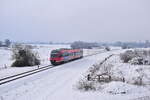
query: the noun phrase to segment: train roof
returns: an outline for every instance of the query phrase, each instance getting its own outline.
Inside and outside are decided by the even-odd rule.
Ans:
[[[82,50],[80,49],[71,49],[65,48],[61,48],[59,49],[53,50],[52,53],[61,52],[77,52]]]

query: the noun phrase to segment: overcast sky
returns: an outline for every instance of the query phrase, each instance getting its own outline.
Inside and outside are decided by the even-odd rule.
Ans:
[[[102,42],[103,41],[107,42],[116,41],[133,41],[146,40],[150,40],[150,0],[0,0],[0,40],[8,38],[14,41],[42,41],[69,42],[78,40]]]

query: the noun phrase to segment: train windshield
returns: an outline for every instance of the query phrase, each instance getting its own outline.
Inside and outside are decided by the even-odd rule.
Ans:
[[[56,55],[54,52],[52,55],[51,53],[51,58],[58,57],[60,56],[56,53]]]
[[[51,58],[58,57],[60,57],[60,53],[57,51],[55,50],[51,52]]]

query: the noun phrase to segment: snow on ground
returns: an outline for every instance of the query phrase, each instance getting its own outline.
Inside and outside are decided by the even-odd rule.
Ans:
[[[101,51],[102,53],[95,55],[91,56],[64,64],[40,73],[20,79],[4,85],[0,86],[0,100],[150,100],[150,96],[149,98],[150,92],[149,88],[147,88],[143,86],[138,86],[131,84],[115,81],[108,83],[100,85],[102,89],[98,91],[91,91],[85,92],[77,90],[76,85],[80,78],[84,76],[84,72],[85,74],[89,68],[90,67],[94,64],[102,61],[107,57],[112,54],[116,54],[117,55],[122,52],[124,51],[122,50],[114,50],[109,52],[105,51]],[[49,59],[49,55],[51,48],[55,48],[47,46],[38,46],[39,49],[34,50],[40,52],[41,55],[39,55],[42,60],[42,64],[45,65],[49,64],[48,57]],[[109,61],[109,62],[114,63],[116,63],[117,67],[114,67],[114,74],[116,75],[120,74],[121,66],[121,62],[118,58],[118,56],[113,56]],[[134,70],[130,70],[131,66],[127,67],[129,65],[127,64],[121,67],[124,69],[122,73],[126,79],[130,78],[137,74],[134,74]],[[99,52],[100,51],[94,50],[83,50],[88,53],[84,54],[86,55],[87,54]],[[7,72],[16,72],[14,67]],[[27,67],[25,68],[20,68],[21,71],[21,69],[26,70],[28,70],[32,67]],[[146,73],[149,73],[149,71],[145,70]],[[135,70],[137,69],[135,65]],[[130,75],[126,74],[130,73]],[[147,75],[149,78],[149,74]],[[145,68],[146,69],[147,65]]]
[[[38,67],[38,66],[22,67],[10,67],[13,62],[13,60],[11,58],[12,53],[11,49],[5,48],[0,48],[0,78],[3,78],[7,76],[14,75],[19,73],[28,71],[33,69],[37,69]],[[41,65],[39,67],[40,67],[51,64],[49,60],[50,54],[51,51],[55,49],[64,48],[70,48],[70,45],[53,45],[37,44],[30,44],[34,47],[33,51],[37,52],[39,55],[39,57],[41,61]],[[104,50],[102,49],[85,49],[84,51],[84,55],[89,55],[94,54],[100,52],[104,52]]]
[[[141,87],[130,84],[128,84],[120,82],[112,82],[105,84],[102,85],[103,90],[99,91],[95,91],[97,92],[91,91],[85,92],[77,90],[76,85],[78,81],[88,69],[90,67],[94,64],[103,60],[107,57],[112,54],[118,54],[123,51],[118,50],[114,51],[104,52],[100,54],[83,58],[84,59],[77,60],[66,64],[60,65],[52,69],[29,76],[22,79],[17,80],[7,84],[0,86],[0,100],[143,100],[139,98],[144,98],[144,100],[149,100],[150,99],[149,94],[149,90],[144,87]],[[117,60],[117,56],[115,59],[111,62],[116,62]],[[47,52],[44,49],[40,51]],[[120,94],[123,93],[126,92],[126,94]],[[43,58],[45,59],[44,56],[43,54]],[[47,56],[46,53],[45,56]],[[44,59],[43,62],[45,62]]]
[[[41,62],[42,65],[49,64],[50,64],[49,60],[47,59],[49,59],[51,50],[62,48],[70,48],[70,45],[52,45],[38,44],[40,45],[36,44],[30,44],[35,48],[33,50],[36,52],[38,52]],[[4,48],[0,47],[0,68],[4,67],[6,64],[8,68],[9,67],[10,67],[12,63],[13,62],[11,58],[12,52],[10,48]]]
[[[117,81],[119,82],[112,81],[114,82],[107,83],[101,86],[105,89],[102,90],[102,92],[106,93],[115,94],[113,95],[118,94],[133,95],[133,94],[136,95],[134,94],[140,95],[138,94],[142,94],[146,95],[144,94],[149,92],[148,89],[145,88],[140,86],[136,86],[134,85],[128,84],[121,82]]]
[[[27,77],[19,80],[14,81],[10,83],[0,86],[0,99],[3,100],[100,100],[101,97],[102,99],[103,100],[105,100],[103,98],[108,98],[108,95],[96,93],[83,93],[77,90],[76,89],[75,87],[76,83],[78,80],[82,75],[90,66],[98,61],[104,60],[103,59],[107,56],[109,55],[113,52],[106,52],[108,53],[104,53],[88,57],[78,60],[62,65],[60,65],[55,68],[36,74],[32,76]],[[105,97],[102,96],[106,95],[105,96]]]
[[[150,70],[150,65],[132,65],[128,63],[123,63],[120,59],[119,55],[116,55],[111,58],[107,60],[106,64],[112,64],[111,71],[112,72],[110,72],[112,76],[120,78],[124,77],[127,83],[134,84],[135,84],[140,80],[138,80],[141,76],[142,78],[142,84],[145,85],[150,85],[150,72],[149,74]]]
[[[150,89],[149,87],[141,86],[134,85],[131,83],[132,77],[136,76],[137,73],[135,71],[139,68],[140,68],[138,65],[133,67],[126,64],[122,65],[121,61],[118,58],[118,56],[114,56],[108,61],[116,64],[114,68],[113,69],[114,75],[123,75],[128,82],[122,83],[124,82],[115,81],[101,85],[101,90],[99,91],[91,91],[85,92],[77,90],[76,85],[78,84],[76,84],[83,75],[93,64],[100,62],[110,55],[113,54],[118,54],[124,51],[122,50],[115,50],[107,52],[106,51],[102,51],[100,50],[102,53],[84,58],[79,60],[74,61],[61,65],[49,70],[35,74],[31,76],[26,77],[0,86],[0,100],[150,100]],[[45,65],[49,64],[48,58],[49,58],[50,51],[57,48],[62,48],[62,45],[58,46],[59,45],[36,45],[36,49],[33,49],[38,52],[39,52],[40,59],[42,60],[42,64],[40,65]],[[10,67],[4,70],[0,70],[0,75],[1,77],[6,75],[7,74],[14,74],[24,71],[32,69],[37,68],[37,66],[34,67],[16,68],[17,67],[13,68]],[[4,48],[0,48],[1,53],[0,54],[2,63],[1,61],[0,64],[2,65],[6,63],[9,64],[7,65],[11,64],[10,56],[11,54],[10,50],[5,50]],[[142,72],[146,73],[146,78],[149,78],[149,66],[140,66],[145,70]],[[86,55],[99,52],[100,51],[94,50],[84,50]],[[67,45],[63,45],[64,48],[69,46]],[[145,78],[144,82],[148,81]],[[1,58],[3,57],[4,59]]]
[[[110,95],[107,99],[107,96],[105,99],[105,97],[101,100],[115,100],[113,99],[119,100],[120,97],[120,100],[150,100],[150,73],[149,75],[150,70],[150,66],[148,65],[133,65],[125,63],[124,63],[120,60],[119,53],[119,52],[117,53],[107,60],[106,61],[103,65],[100,65],[100,69],[94,74],[100,74],[105,73],[104,70],[105,72],[106,67],[110,70],[106,70],[107,71],[110,71],[107,73],[111,76],[112,80],[112,81],[107,83],[101,82],[102,83],[95,81],[89,81],[85,80],[85,77],[82,78],[83,81],[87,83],[89,82],[92,83],[92,87],[93,87],[95,88],[93,89],[97,91],[93,93],[96,94],[96,93]],[[122,79],[123,77],[125,80],[125,82],[123,84]],[[141,76],[142,78],[142,80],[138,80],[140,79]],[[95,63],[97,64],[101,63],[99,62]],[[86,75],[90,73],[85,73]],[[98,99],[93,99],[96,100]],[[121,52],[123,52],[122,50]],[[104,65],[104,69],[103,67]],[[82,86],[81,84],[80,86]],[[89,86],[91,86],[90,84]],[[89,91],[88,93],[90,93]],[[112,98],[109,98],[110,97]]]
[[[13,60],[11,58],[12,53],[11,49],[7,48],[0,48],[0,78],[4,78],[4,77],[17,74],[23,72],[28,71],[34,69],[35,69],[39,66],[21,67],[10,67],[13,62]],[[47,59],[49,59],[51,50],[55,49],[64,48],[68,48],[71,46],[67,45],[47,45],[41,44],[43,45],[39,44],[40,45],[36,44],[31,46],[36,47],[33,50],[36,52],[38,52],[41,62],[40,68],[41,66],[42,68],[42,66],[51,64],[49,60]]]
[[[12,53],[10,49],[6,48],[4,48],[0,47],[0,70],[4,69],[6,67],[10,66],[13,61],[12,62],[11,55]]]

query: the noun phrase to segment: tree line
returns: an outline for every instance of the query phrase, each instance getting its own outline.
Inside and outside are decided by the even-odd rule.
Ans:
[[[5,41],[0,41],[0,47],[9,47],[11,45],[11,41],[8,39],[3,40]]]

